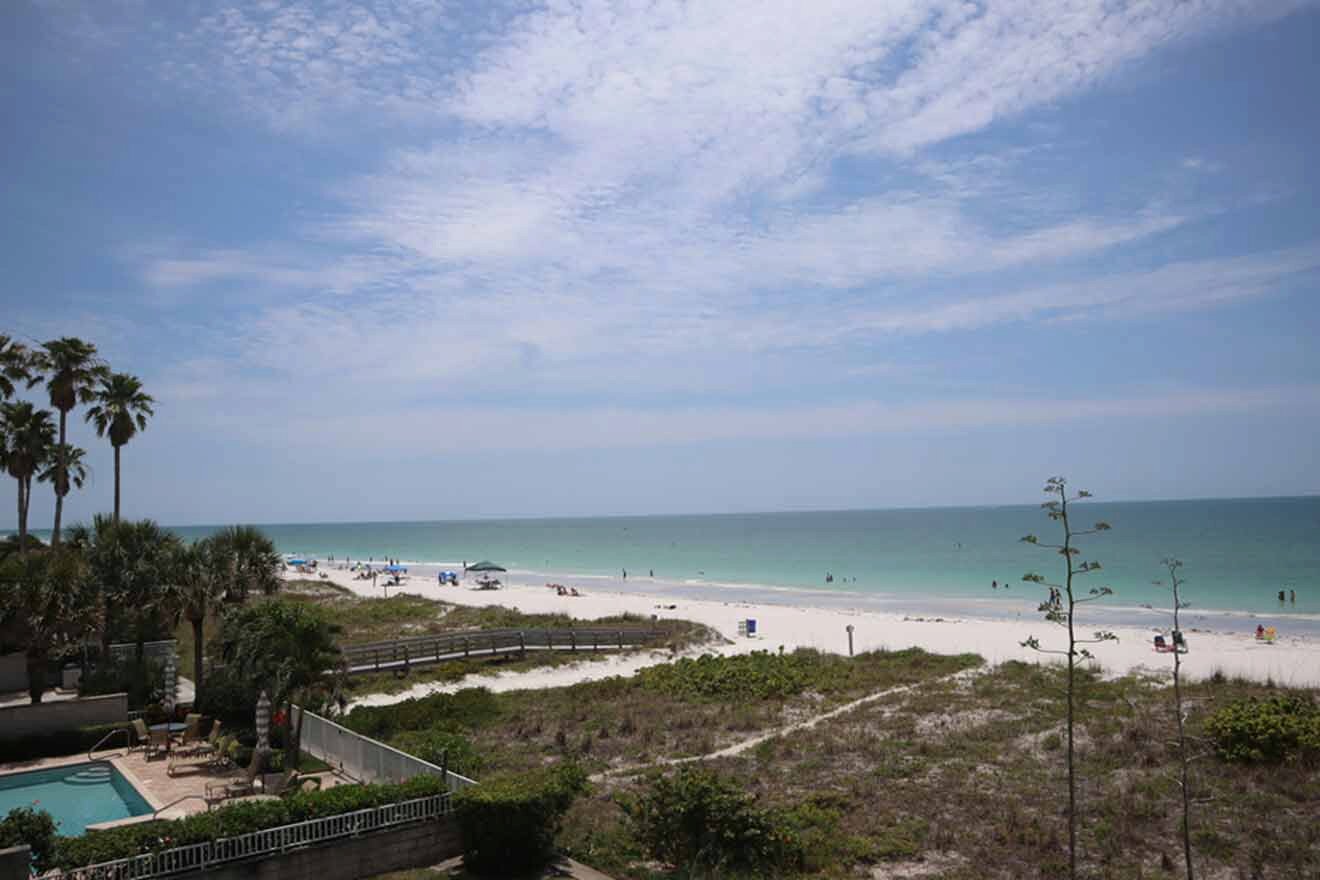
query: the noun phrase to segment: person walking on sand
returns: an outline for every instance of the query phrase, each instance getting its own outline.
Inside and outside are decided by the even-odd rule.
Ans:
[[[1295,605],[1296,602],[1296,593],[1295,589],[1291,589],[1289,593],[1290,597],[1290,602]]]
[[[992,590],[997,590],[998,588],[998,581],[996,580],[992,580]]]
[[[623,570],[622,568],[622,579],[626,581],[627,577],[627,572],[625,567]]]

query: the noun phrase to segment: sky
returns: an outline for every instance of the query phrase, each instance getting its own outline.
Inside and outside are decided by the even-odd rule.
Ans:
[[[1300,0],[817,0],[641,0],[262,2],[12,0],[0,15],[0,263],[0,330],[32,342],[70,334],[93,340],[114,368],[140,376],[158,405],[149,429],[123,449],[124,514],[173,524],[392,520],[988,504],[1037,501],[1044,478],[1060,472],[1109,499],[1313,494],[1320,490],[1314,439],[1320,432],[1320,171],[1319,4]],[[70,437],[90,451],[91,483],[67,501],[66,522],[112,506],[112,452],[74,413]],[[53,504],[46,486],[33,498],[31,526],[47,526]],[[15,486],[0,481],[0,527],[13,527]]]

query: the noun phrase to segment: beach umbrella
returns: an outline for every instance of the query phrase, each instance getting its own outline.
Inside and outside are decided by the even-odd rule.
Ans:
[[[287,560],[287,564],[294,566],[306,565],[308,562],[304,559],[299,558],[295,559],[291,559]]]
[[[399,572],[407,572],[407,567],[399,565],[394,564],[386,566],[384,570],[392,573]]]
[[[468,572],[507,572],[505,568],[487,560],[468,566]]]
[[[256,707],[255,723],[257,738],[256,749],[261,752],[269,751],[269,734],[271,714],[271,703],[265,689],[260,694]]]
[[[175,707],[177,684],[177,672],[175,655],[172,650],[166,657],[166,661],[164,673],[164,697],[163,701],[165,710],[168,716],[172,717]]]

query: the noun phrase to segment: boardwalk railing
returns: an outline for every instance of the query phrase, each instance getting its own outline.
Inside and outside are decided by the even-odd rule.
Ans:
[[[295,706],[293,711],[302,713],[301,732],[301,749],[361,782],[402,782],[420,775],[446,776],[450,791],[457,791],[477,783],[472,780],[350,730],[330,720]]]
[[[349,672],[359,672],[401,669],[467,657],[522,653],[534,650],[586,651],[617,650],[642,646],[666,633],[657,629],[595,627],[589,628],[484,630],[423,636],[377,643],[343,646],[341,652]]]
[[[142,880],[204,870],[224,864],[257,859],[292,850],[417,822],[436,820],[452,812],[451,794],[445,793],[383,806],[281,826],[223,839],[163,850],[159,852],[42,875],[44,880]]]

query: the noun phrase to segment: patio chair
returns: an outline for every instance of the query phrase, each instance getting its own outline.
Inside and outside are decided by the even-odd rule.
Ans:
[[[204,798],[209,806],[231,798],[241,797],[255,794],[255,782],[262,765],[262,755],[260,751],[254,750],[252,758],[242,776],[236,779],[223,780],[206,784]]]
[[[176,746],[171,750],[167,775],[173,775],[177,766],[184,765],[202,766],[198,761],[208,764],[212,763],[219,748],[221,721],[215,720],[212,726],[211,732],[206,739],[201,739],[199,735],[190,742],[186,735],[182,744]]]
[[[168,729],[149,731],[149,744],[147,756],[149,760],[153,752],[168,755],[170,751],[170,737]]]
[[[185,729],[174,743],[175,748],[188,748],[195,745],[202,740],[201,721],[202,716],[198,713],[188,713],[185,718]]]
[[[145,723],[141,718],[132,720],[131,724],[134,735],[134,742],[130,747],[130,752],[137,749],[148,750],[150,743],[150,735]]]

